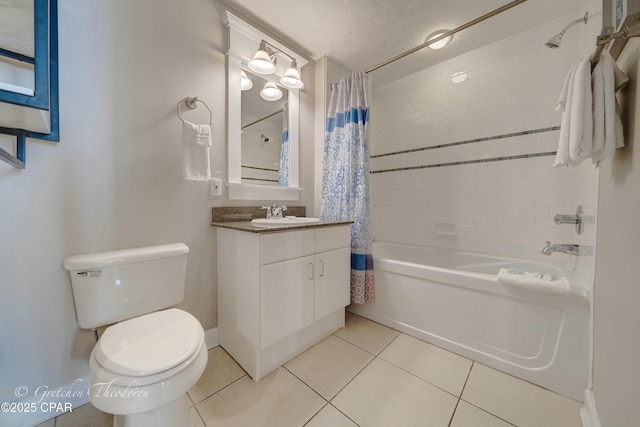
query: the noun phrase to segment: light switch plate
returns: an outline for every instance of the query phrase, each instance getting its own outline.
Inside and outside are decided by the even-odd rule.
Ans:
[[[222,182],[221,178],[212,178],[210,182],[211,184],[211,195],[214,196],[221,196],[222,194]]]

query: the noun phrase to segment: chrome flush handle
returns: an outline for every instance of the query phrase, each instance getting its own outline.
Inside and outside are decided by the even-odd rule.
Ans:
[[[97,278],[101,277],[101,270],[91,270],[89,271],[84,271],[75,273],[79,276],[93,278]]]

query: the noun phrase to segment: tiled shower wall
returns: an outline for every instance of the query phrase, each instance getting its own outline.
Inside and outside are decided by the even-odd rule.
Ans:
[[[556,253],[550,258],[539,254],[547,239],[555,243],[578,243],[574,228],[570,225],[557,226],[553,221],[555,213],[574,213],[576,206],[575,196],[577,176],[583,192],[585,179],[595,175],[593,165],[585,164],[576,169],[551,167],[557,145],[561,115],[554,110],[566,73],[579,58],[578,47],[579,32],[565,35],[562,47],[556,50],[547,49],[543,43],[581,13],[566,16],[376,88],[373,92],[371,147],[372,228],[375,239],[413,244],[433,245],[491,254],[574,263],[576,258]],[[460,71],[468,71],[469,80],[456,84],[451,82],[450,75]]]

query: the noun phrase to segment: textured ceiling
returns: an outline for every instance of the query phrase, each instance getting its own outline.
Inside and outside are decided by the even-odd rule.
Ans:
[[[326,55],[353,71],[367,69],[418,45],[424,42],[426,36],[439,29],[452,29],[506,4],[508,0],[271,0],[221,0],[277,39],[314,60]],[[579,18],[579,0],[529,0],[503,13],[457,34],[447,47],[438,51],[427,49],[373,73],[375,85],[383,83],[453,57],[561,16],[573,13]]]

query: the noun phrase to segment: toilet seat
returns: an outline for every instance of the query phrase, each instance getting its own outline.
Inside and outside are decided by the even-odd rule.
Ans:
[[[96,362],[97,366],[117,377],[116,381],[138,386],[157,382],[174,375],[191,364],[192,360],[197,357],[201,348],[204,344],[204,333],[199,321],[188,313],[178,309],[168,309],[131,319],[112,326],[105,331],[93,350],[91,360]]]

